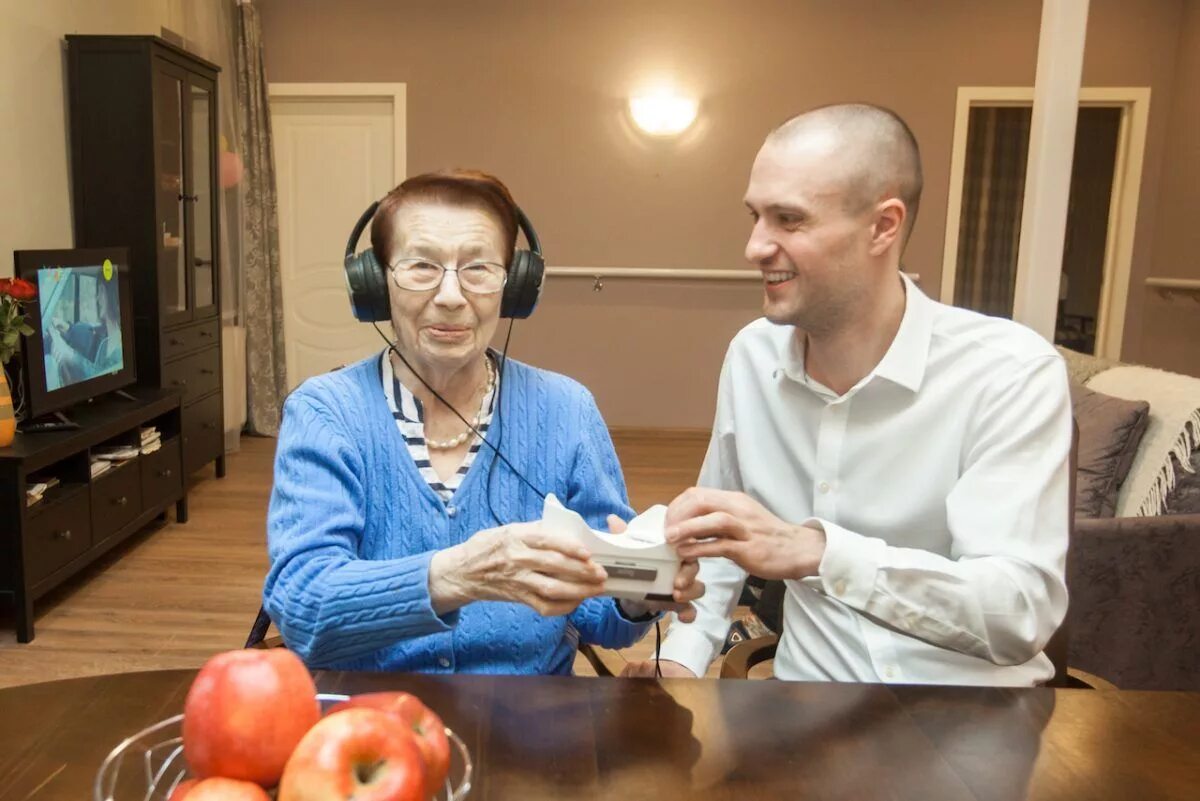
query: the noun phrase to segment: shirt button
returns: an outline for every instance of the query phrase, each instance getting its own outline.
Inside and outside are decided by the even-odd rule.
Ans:
[[[825,481],[821,481],[818,485],[819,491],[823,494],[827,493],[831,490],[831,485]]]
[[[449,668],[451,664],[450,660],[446,657],[442,657],[438,659],[438,664],[443,668]]]
[[[839,580],[835,583],[834,590],[836,595],[841,596],[845,594],[846,590],[846,583],[844,579]]]
[[[885,677],[889,679],[893,678],[895,674],[895,669],[890,665],[885,668],[884,673]]]
[[[456,516],[457,510],[455,506],[448,506],[447,509],[447,515],[452,518]]]

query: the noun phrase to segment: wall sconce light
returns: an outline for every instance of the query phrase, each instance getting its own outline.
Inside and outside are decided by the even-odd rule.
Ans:
[[[647,134],[655,136],[673,136],[681,133],[689,127],[697,117],[698,101],[683,96],[669,89],[661,89],[656,91],[632,97],[629,102],[630,114],[637,127]]]

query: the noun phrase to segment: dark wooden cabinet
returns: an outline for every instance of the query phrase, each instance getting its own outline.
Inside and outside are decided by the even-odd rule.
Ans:
[[[0,448],[0,596],[12,596],[16,606],[18,642],[29,642],[33,637],[33,601],[78,572],[175,504],[177,522],[186,522],[187,512],[181,442],[184,436],[179,392],[138,386],[129,398],[109,394],[72,408],[71,415],[80,427],[70,431],[18,434],[9,448]],[[141,446],[141,428],[153,425],[160,433],[160,449],[114,465],[111,469],[93,478],[89,459],[96,449],[112,446]],[[27,506],[27,487],[50,478],[58,482],[33,506]]]
[[[202,420],[217,436],[182,436],[182,461],[189,471],[215,461],[218,478],[225,473],[220,328],[217,84],[218,67],[154,36],[68,36],[68,70],[75,236],[77,247],[121,245],[130,247],[136,323],[135,337],[139,383],[179,390],[183,394],[184,420]]]

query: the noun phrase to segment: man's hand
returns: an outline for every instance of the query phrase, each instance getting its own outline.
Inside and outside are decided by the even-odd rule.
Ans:
[[[621,600],[620,605],[623,612],[631,618],[637,618],[651,612],[676,612],[680,622],[691,623],[696,617],[696,610],[691,602],[703,596],[705,589],[703,582],[697,581],[699,565],[695,559],[683,561],[674,581],[673,594],[674,602],[657,602]],[[615,515],[609,515],[607,519],[611,533],[622,534],[627,528],[627,524]]]
[[[540,522],[529,522],[478,531],[465,542],[434,554],[429,569],[430,594],[435,612],[444,614],[476,600],[509,601],[526,604],[545,617],[569,614],[585,599],[602,593],[606,572],[591,559],[588,551],[574,537],[543,531]]]
[[[657,678],[654,659],[628,663],[621,673],[621,677],[646,678]],[[658,662],[663,678],[697,678],[696,674],[682,664],[669,660],[662,659]]]
[[[817,573],[825,547],[824,531],[785,522],[744,493],[694,487],[685,491],[670,504],[666,517],[666,539],[683,559],[692,560],[707,557],[726,557],[751,574],[766,579],[800,579]]]

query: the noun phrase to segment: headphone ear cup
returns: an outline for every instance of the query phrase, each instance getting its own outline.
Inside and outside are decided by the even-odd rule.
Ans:
[[[380,322],[390,320],[390,306],[386,280],[386,273],[376,258],[373,250],[368,249],[360,253],[347,256],[344,263],[346,279],[353,315],[359,322]]]
[[[505,318],[522,319],[528,318],[534,310],[540,297],[544,275],[544,262],[539,254],[526,250],[517,250],[513,257],[504,291],[500,316]]]

